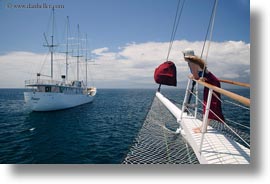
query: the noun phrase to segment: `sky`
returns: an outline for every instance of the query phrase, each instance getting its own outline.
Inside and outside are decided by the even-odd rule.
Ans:
[[[56,5],[55,11],[56,23],[56,42],[60,45],[64,43],[66,16],[69,16],[70,22],[71,34],[76,37],[76,28],[79,23],[81,35],[88,34],[89,54],[94,62],[89,63],[90,74],[89,79],[97,88],[154,88],[158,85],[154,81],[153,76],[155,68],[166,60],[178,0],[79,0],[75,1],[67,0],[41,0],[37,1],[29,0],[0,0],[0,88],[19,88],[24,87],[24,80],[35,79],[36,73],[50,74],[48,48],[43,47],[44,41],[43,33],[49,34],[49,26],[51,11],[49,5]],[[207,64],[210,71],[220,78],[250,83],[250,0],[219,0]],[[214,2],[214,0],[186,0],[172,50],[169,59],[175,63],[177,67],[178,86],[184,89],[189,71],[183,59],[182,51],[187,48],[195,49],[195,54],[200,55]],[[63,54],[56,54],[54,76],[59,77],[65,73]],[[70,58],[70,78],[74,77],[76,73],[74,58]],[[19,8],[18,5],[33,6],[40,6],[32,8]],[[63,52],[63,48],[59,47],[56,51]],[[86,72],[81,68],[82,73]]]

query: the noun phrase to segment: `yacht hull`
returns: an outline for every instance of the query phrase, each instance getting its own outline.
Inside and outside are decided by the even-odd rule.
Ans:
[[[36,92],[24,92],[24,97],[26,104],[27,107],[34,111],[52,111],[65,109],[75,107],[84,104],[92,102],[94,98],[95,97],[87,94],[74,94],[56,93]]]

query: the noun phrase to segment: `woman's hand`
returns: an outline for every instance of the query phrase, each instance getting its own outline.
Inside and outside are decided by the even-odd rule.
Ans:
[[[199,80],[203,82],[205,82],[207,80],[203,77],[202,76]]]
[[[188,77],[188,78],[193,79],[194,79],[194,78],[193,74],[189,74]]]

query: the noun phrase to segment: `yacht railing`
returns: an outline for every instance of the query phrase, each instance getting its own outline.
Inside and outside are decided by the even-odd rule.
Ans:
[[[236,101],[237,101],[242,104],[249,107],[250,105],[250,99],[247,98],[234,93],[223,89],[212,85],[208,83],[204,82],[200,80],[196,80],[192,79],[199,84],[212,90],[217,92],[230,98]]]
[[[194,116],[196,117],[197,116],[198,106],[198,102],[200,102],[204,107],[205,105],[205,113],[203,117],[202,125],[202,129],[201,130],[202,134],[200,146],[200,152],[201,150],[204,142],[204,138],[206,131],[207,133],[208,120],[208,116],[211,111],[216,117],[217,115],[210,108],[212,96],[216,93],[213,92],[221,93],[219,94],[224,95],[240,103],[240,104],[232,102],[229,102],[229,103],[241,108],[245,109],[249,109],[250,105],[250,99],[247,98],[234,93],[223,89],[212,85],[201,80],[189,79],[186,90],[186,92],[182,108],[181,116],[180,117],[180,121],[181,121],[183,117],[183,113],[188,109],[188,95],[191,94],[196,97],[195,103],[195,112]],[[198,89],[198,84],[199,84],[209,89],[208,95],[207,104],[205,104],[198,98],[198,94],[197,90],[195,93],[192,91],[190,89],[191,82],[192,80],[196,82],[196,89]],[[242,138],[239,134],[224,121],[221,118],[217,117],[231,132],[243,142],[246,146],[250,147],[249,143]],[[230,82],[223,80],[220,82],[224,82],[240,86],[249,87],[251,87],[249,85],[244,83]],[[242,125],[241,124],[242,127],[250,129],[249,128],[249,127]],[[240,124],[238,123],[234,123],[238,125]],[[233,123],[235,122],[231,121],[229,121]],[[220,98],[219,100],[222,102]]]
[[[66,83],[62,81],[51,80],[41,79],[33,79],[31,80],[26,80],[25,82],[25,86],[31,86],[46,85],[62,85]]]
[[[30,80],[26,80],[25,82],[25,86],[28,87],[32,87],[45,85],[52,86],[62,86],[66,87],[81,88],[81,87],[86,88],[86,86],[82,83],[81,85],[83,86],[77,86],[76,83],[77,81],[70,82],[66,81],[62,81],[41,79],[34,79]],[[82,82],[81,80],[80,82]]]

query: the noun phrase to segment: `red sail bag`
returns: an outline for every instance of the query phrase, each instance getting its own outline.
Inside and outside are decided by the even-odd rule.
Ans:
[[[176,67],[174,63],[170,61],[166,61],[157,68],[155,69],[154,78],[156,83],[171,86],[177,86],[177,76]]]

